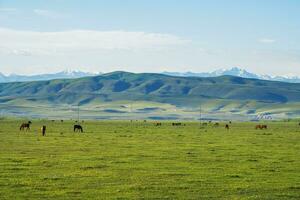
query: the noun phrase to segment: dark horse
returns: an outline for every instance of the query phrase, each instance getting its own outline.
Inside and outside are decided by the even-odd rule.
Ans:
[[[162,126],[162,123],[161,122],[157,122],[156,124],[155,122],[155,126]]]
[[[225,129],[229,130],[230,128],[228,124],[226,124],[225,127]]]
[[[30,127],[31,121],[28,121],[28,123],[22,123],[20,127],[20,131],[25,131],[23,130],[29,131],[30,129]]]
[[[74,132],[79,131],[79,132],[83,132],[83,129],[81,125],[74,125]]]
[[[182,124],[183,123],[177,122],[174,123],[173,121],[172,126],[181,126]]]

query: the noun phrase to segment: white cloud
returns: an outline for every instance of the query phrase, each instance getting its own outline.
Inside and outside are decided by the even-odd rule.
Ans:
[[[31,56],[32,54],[31,55],[30,51],[23,50],[19,50],[15,49],[16,50],[11,50],[10,53],[14,55],[21,56]]]
[[[128,51],[135,50],[155,50],[188,44],[190,42],[174,35],[155,33],[135,32],[123,31],[102,31],[82,30],[78,30],[55,32],[17,31],[19,30],[3,29],[0,28],[0,53],[3,54],[3,53],[15,55],[60,55],[71,54],[75,52],[88,52],[90,51],[95,52],[101,50],[101,51],[122,50]]]
[[[55,19],[62,18],[66,17],[66,15],[56,12],[42,9],[34,9],[33,12],[37,15],[44,17]]]
[[[3,12],[7,12],[5,13],[9,12],[7,13],[15,12],[18,10],[15,8],[7,8],[3,7],[1,8],[0,6],[0,13]]]
[[[271,44],[271,43],[275,43],[276,41],[276,40],[268,38],[263,38],[259,40],[260,43]]]

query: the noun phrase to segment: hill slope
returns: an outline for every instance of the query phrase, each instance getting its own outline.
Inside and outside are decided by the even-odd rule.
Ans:
[[[285,108],[300,102],[300,84],[286,83],[243,78],[230,76],[213,77],[209,78],[187,77],[177,77],[158,74],[136,74],[124,72],[115,72],[98,76],[75,79],[67,79],[46,81],[26,82],[4,83],[0,84],[0,104],[14,105],[30,103],[37,105],[58,105],[62,104],[87,106],[96,105],[102,102],[106,102],[129,101],[133,102],[148,101],[171,105],[178,107],[193,108],[198,107],[200,103],[206,105],[207,111],[219,111],[229,106],[231,111],[248,113],[259,108],[270,107],[270,105]],[[251,104],[247,111],[244,109]]]

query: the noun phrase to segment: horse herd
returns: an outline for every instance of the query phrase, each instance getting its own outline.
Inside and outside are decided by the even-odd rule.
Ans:
[[[21,124],[19,129],[21,130],[19,131],[30,131],[30,126],[32,123],[33,122],[29,121],[25,123],[23,123]],[[80,125],[79,124],[75,124],[73,127],[73,131],[75,132],[79,132],[83,133],[83,127]],[[46,125],[43,125],[41,128],[42,135],[45,136],[46,134]],[[63,122],[62,120],[61,122]]]
[[[186,126],[186,124],[179,122],[174,122],[173,121],[172,126]],[[157,126],[162,126],[162,123],[160,122],[155,122],[154,125]]]
[[[219,127],[220,125],[219,121],[212,124],[212,122],[213,121],[210,121],[208,122],[201,123],[201,126],[207,126],[211,123],[213,127]],[[268,126],[265,124],[259,124],[255,126],[256,131],[258,129],[268,129]],[[177,122],[172,122],[171,125],[174,126],[186,126],[186,124],[185,123]],[[232,124],[232,122],[230,121],[224,125],[225,129],[229,130],[230,128],[230,124]],[[160,122],[156,122],[155,121],[154,126],[162,126],[162,123]],[[299,125],[300,127],[300,122]]]
[[[255,125],[255,127],[256,131],[258,129],[262,130],[264,129],[268,129],[268,126],[265,124],[259,124]],[[170,124],[173,126],[186,126],[186,124],[179,122],[174,122]],[[225,129],[229,130],[230,128],[230,124],[232,124],[232,122],[230,121],[224,125]],[[202,126],[207,126],[213,122],[211,121],[210,120],[207,124],[207,122],[201,123]],[[216,122],[211,126],[215,127],[219,127],[220,125],[220,123]],[[162,126],[162,123],[161,122],[157,122],[153,125],[158,126]],[[300,122],[298,125],[300,126]]]
[[[21,124],[19,129],[21,130],[19,131],[30,131],[30,127],[32,123],[33,122],[29,121],[25,123],[23,123]],[[83,133],[83,128],[81,125],[77,124],[75,124],[73,127],[73,131],[75,132],[79,132]],[[255,127],[256,131],[258,129],[262,130],[264,129],[268,129],[268,126],[265,124],[259,124],[255,125]],[[185,123],[177,122],[172,122],[171,125],[174,126],[186,126],[186,124]],[[42,135],[45,136],[46,134],[46,127],[44,124],[41,128]],[[229,130],[230,129],[230,125],[228,125],[233,123],[230,120],[228,124],[227,122],[225,125],[225,129]],[[207,126],[213,122],[209,121],[208,123],[206,122],[200,124],[203,126]],[[154,122],[154,126],[162,126],[162,122]],[[217,122],[213,124],[213,127],[219,127],[220,125],[221,124]],[[147,122],[145,119],[143,122]],[[298,125],[300,126],[300,122]],[[63,122],[63,120],[60,121]],[[53,119],[52,122],[54,121]],[[75,122],[77,123],[77,121]],[[132,120],[131,121],[132,123]]]

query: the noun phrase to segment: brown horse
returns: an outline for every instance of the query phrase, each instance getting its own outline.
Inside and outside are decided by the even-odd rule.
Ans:
[[[83,129],[81,125],[74,125],[74,132],[78,131],[82,133],[83,131]]]
[[[262,129],[261,126],[262,125],[257,125],[256,124],[255,129]]]
[[[31,121],[27,122],[29,123],[22,123],[20,127],[20,131],[26,131],[24,130],[29,131],[30,129],[30,127]]]
[[[267,129],[268,128],[267,125],[256,125],[255,129],[261,129],[262,130],[263,129]]]

